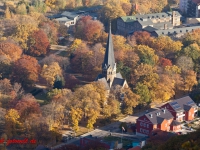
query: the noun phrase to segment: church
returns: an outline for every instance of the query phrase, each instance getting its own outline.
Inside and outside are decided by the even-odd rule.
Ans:
[[[116,71],[117,69],[114,55],[113,40],[112,42],[111,26],[109,32],[108,36],[106,49],[103,63],[102,64],[102,73],[97,76],[96,81],[100,81],[104,83],[108,91],[115,86],[119,85],[120,86],[123,88],[128,88],[128,85],[125,79],[124,80],[120,72],[117,73]]]

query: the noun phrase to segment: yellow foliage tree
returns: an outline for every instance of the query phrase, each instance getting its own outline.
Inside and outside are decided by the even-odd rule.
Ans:
[[[62,70],[57,62],[53,62],[48,66],[49,65],[44,65],[42,69],[41,76],[43,78],[46,80],[48,86],[51,86],[49,87],[53,86],[54,82],[56,78],[56,75],[60,75],[62,74]]]
[[[11,17],[11,13],[9,9],[9,7],[6,7],[5,13],[5,17],[6,19],[10,19]]]
[[[78,127],[79,123],[79,122],[82,117],[83,112],[82,111],[80,108],[75,108],[71,107],[70,117],[72,125],[74,131],[77,132],[79,129],[79,125]]]
[[[75,39],[70,47],[70,51],[72,52],[76,50],[82,43],[82,40],[80,39]]]
[[[6,134],[7,134],[9,138],[15,135],[16,135],[17,129],[17,125],[18,127],[21,123],[19,121],[20,116],[19,115],[17,111],[18,110],[12,109],[11,109],[6,113],[5,117],[6,127]]]
[[[45,0],[45,4],[51,8],[55,8],[56,2],[56,0]]]
[[[184,79],[184,87],[185,89],[184,90],[189,92],[190,91],[192,90],[192,87],[198,83],[197,80],[196,72],[192,71],[193,70],[188,70],[186,73],[186,74],[183,79]]]
[[[90,112],[88,116],[89,118],[87,123],[87,127],[88,129],[92,129],[94,124],[95,122],[96,124],[96,119],[97,119],[99,115],[99,111],[94,108],[89,110]]]
[[[38,29],[37,28],[35,25],[34,25],[30,23],[26,24],[18,24],[14,32],[13,36],[23,49],[27,50],[28,48],[27,43],[29,35],[31,35],[32,32]]]

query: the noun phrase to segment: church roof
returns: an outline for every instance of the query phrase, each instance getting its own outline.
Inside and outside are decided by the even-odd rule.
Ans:
[[[110,66],[113,68],[114,68],[115,64],[115,60],[114,53],[113,44],[111,30],[111,26],[110,26],[108,38],[107,43],[105,54],[104,59],[104,63],[103,61],[102,67],[103,69],[106,65],[106,68]]]
[[[114,79],[111,87],[113,87],[117,85],[123,86],[125,81],[125,79],[115,78]]]
[[[116,75],[116,79],[117,78],[123,79],[123,78],[120,72],[119,71]]]

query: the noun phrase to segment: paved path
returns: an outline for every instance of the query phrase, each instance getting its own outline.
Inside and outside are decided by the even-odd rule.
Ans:
[[[133,134],[123,134],[118,132],[120,132],[119,125],[122,123],[120,122],[135,123],[137,118],[142,115],[146,113],[145,112],[141,112],[134,115],[135,116],[130,116],[130,115],[125,117],[125,118],[122,119],[117,122],[112,123],[108,125],[98,129],[96,129],[92,131],[82,135],[81,136],[68,141],[69,142],[63,143],[52,148],[52,150],[53,150],[67,144],[70,144],[76,142],[81,138],[91,135],[94,137],[104,137],[110,135],[111,132],[112,134],[112,136],[120,137],[124,136],[122,137],[128,137],[136,139],[141,138],[140,136],[137,136]]]

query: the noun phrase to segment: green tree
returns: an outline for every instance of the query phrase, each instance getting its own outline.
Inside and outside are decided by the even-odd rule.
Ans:
[[[135,89],[136,91],[136,95],[137,93],[140,97],[140,103],[142,104],[146,104],[151,102],[151,95],[147,85],[143,84],[139,82],[138,82]]]

